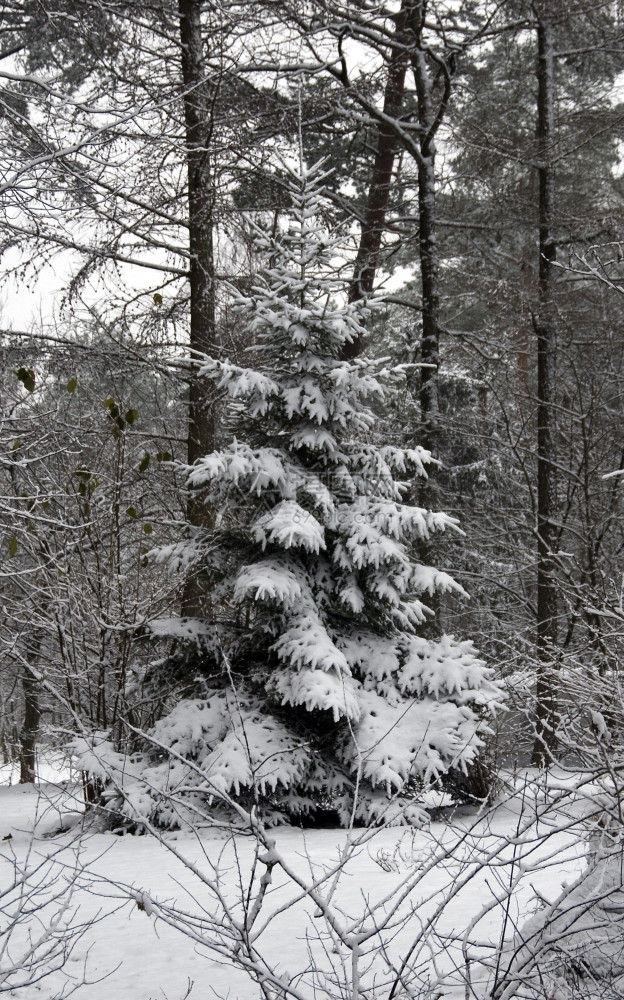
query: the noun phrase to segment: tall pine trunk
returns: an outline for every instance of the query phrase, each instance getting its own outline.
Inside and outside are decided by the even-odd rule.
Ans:
[[[422,325],[421,358],[422,363],[420,389],[420,403],[422,426],[421,439],[424,446],[433,452],[437,450],[439,427],[440,304],[439,291],[439,254],[436,239],[436,199],[435,142],[433,137],[426,136],[421,143],[421,160],[418,165],[419,245],[422,291]]]
[[[438,449],[439,424],[440,305],[439,288],[440,259],[436,236],[436,136],[447,110],[452,90],[453,54],[448,52],[430,65],[424,38],[427,0],[420,0],[415,4],[413,26],[414,40],[411,59],[418,105],[419,141],[418,176],[419,249],[422,290],[422,321],[420,402],[423,445],[434,452]],[[441,85],[435,82],[441,76]]]
[[[558,633],[557,625],[558,607],[555,565],[558,532],[556,520],[557,503],[555,443],[556,337],[556,320],[554,298],[556,247],[554,235],[555,187],[552,161],[552,145],[554,126],[554,49],[552,24],[544,6],[537,27],[538,58],[537,63],[538,100],[537,107],[537,140],[539,191],[539,311],[535,321],[537,340],[537,631],[536,638],[538,663],[536,721],[536,736],[533,752],[533,764],[540,765],[547,763],[556,747],[556,697],[555,674]]]
[[[442,93],[437,101],[434,92],[434,77],[428,59],[424,43],[426,0],[421,0],[415,5],[413,26],[414,38],[411,59],[418,105],[419,140],[418,173],[418,239],[422,292],[421,315],[421,367],[419,394],[421,425],[420,436],[421,444],[435,455],[439,452],[439,383],[440,341],[439,250],[436,238],[436,135],[445,113],[451,93],[451,77],[448,65],[442,59],[435,69],[445,73],[445,83]],[[437,508],[435,473],[434,469],[420,487],[419,505],[432,509]],[[443,629],[439,594],[433,594],[429,602],[435,618],[424,627],[423,634],[435,636]],[[425,564],[433,563],[432,540],[421,544],[420,557]]]
[[[216,349],[214,228],[214,188],[210,149],[212,134],[212,110],[206,77],[201,24],[202,0],[178,0],[181,45],[187,156],[190,269],[190,319],[189,344],[192,356],[213,355]],[[210,396],[209,381],[191,373],[189,391],[188,460],[191,465],[199,458],[215,449],[216,417],[214,404]],[[196,577],[190,575],[183,594],[182,609],[184,615],[200,615],[205,611],[207,597]],[[192,490],[188,498],[187,519],[192,529],[210,527],[211,512]]]
[[[387,81],[384,91],[383,115],[378,122],[375,154],[353,277],[349,291],[349,301],[354,302],[372,294],[385,223],[399,136],[388,120],[399,118],[402,109],[408,60],[406,34],[408,0],[404,1],[395,21],[394,46],[389,60]],[[345,360],[351,360],[358,356],[362,348],[360,338],[345,344],[342,354]]]

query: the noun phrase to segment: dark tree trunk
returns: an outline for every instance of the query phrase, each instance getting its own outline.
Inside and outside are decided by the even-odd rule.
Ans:
[[[41,712],[39,700],[39,683],[29,668],[25,668],[22,678],[22,684],[24,700],[24,711],[22,727],[19,736],[20,784],[34,783],[36,777],[36,748],[40,722]]]
[[[418,165],[419,245],[422,294],[421,318],[422,322],[420,387],[419,392],[421,424],[419,443],[437,456],[439,452],[439,385],[440,341],[439,258],[436,240],[436,201],[435,140],[432,136],[421,140],[421,159]],[[422,507],[433,509],[439,507],[435,468],[431,468],[427,479],[420,483],[418,502]],[[440,595],[434,592],[427,602],[435,616],[424,627],[422,634],[432,638],[441,634],[443,627]],[[428,117],[427,89],[429,82],[423,54],[419,51],[418,56],[422,64],[417,73],[417,78],[422,72],[422,78],[417,86],[421,118]],[[420,543],[420,557],[425,564],[433,564],[435,557],[433,550],[435,542],[431,540]]]
[[[428,448],[435,449],[439,418],[438,380],[440,320],[439,293],[439,255],[436,239],[436,188],[435,139],[450,101],[454,54],[450,52],[443,57],[436,57],[432,69],[428,64],[428,56],[424,41],[426,0],[404,0],[395,21],[394,44],[389,62],[388,77],[384,94],[383,114],[379,119],[375,160],[350,294],[352,302],[372,292],[384,227],[396,150],[400,140],[400,122],[404,96],[407,65],[411,63],[418,105],[419,142],[418,155],[410,142],[406,147],[418,157],[419,247],[422,282],[422,335],[421,358],[424,365],[421,378],[420,398],[423,427],[422,442]],[[360,342],[345,347],[345,358],[355,357],[361,350]]]
[[[178,0],[181,45],[187,156],[190,266],[190,348],[194,357],[216,353],[215,280],[213,235],[214,217],[214,190],[210,149],[212,134],[212,116],[211,97],[206,79],[201,24],[202,0]],[[189,390],[188,463],[192,464],[199,458],[212,452],[215,447],[216,417],[209,380],[191,375]],[[185,588],[182,611],[186,615],[200,615],[205,611],[206,597],[198,580],[191,577]],[[209,527],[212,520],[211,511],[192,490],[188,499],[187,518],[192,529]]]
[[[423,43],[426,7],[425,0],[415,4],[414,41],[412,52],[412,66],[418,103],[418,116],[420,129],[418,171],[419,248],[422,290],[422,320],[420,402],[422,426],[421,439],[423,445],[433,451],[437,451],[439,424],[440,305],[439,292],[439,253],[436,238],[436,135],[447,108],[451,92],[451,63],[440,59],[435,66],[435,75],[442,73],[444,83],[437,101],[434,92],[434,77]]]
[[[353,303],[372,294],[384,229],[399,136],[386,119],[399,119],[403,103],[408,58],[406,33],[407,3],[403,2],[395,23],[394,46],[389,60],[388,75],[384,92],[383,117],[378,123],[376,149],[358,250],[348,299]],[[359,356],[362,346],[359,339],[345,345],[342,356],[346,361]]]
[[[411,56],[412,69],[418,103],[419,155],[417,159],[418,177],[419,249],[422,294],[421,317],[421,367],[419,395],[421,423],[420,443],[434,454],[439,453],[439,384],[440,338],[439,255],[436,237],[436,135],[447,108],[451,93],[451,77],[450,62],[440,59],[433,68],[429,64],[423,38],[427,0],[419,0],[414,7],[414,18],[412,27],[414,38]],[[437,508],[437,486],[433,469],[428,479],[421,483],[419,493],[419,505],[428,508]],[[438,594],[433,594],[428,602],[435,618],[424,628],[423,633],[432,637],[442,632],[441,602]],[[433,563],[433,542],[424,542],[420,548],[420,557],[425,564]],[[436,98],[434,91],[434,74],[442,73],[444,83]]]
[[[420,403],[422,424],[421,439],[422,445],[432,451],[436,452],[439,427],[440,304],[439,297],[439,259],[435,227],[435,205],[436,189],[434,140],[422,144],[422,160],[418,167],[419,197],[419,242],[422,290],[422,327],[421,358],[422,364],[420,388]]]
[[[544,13],[539,19],[537,31],[538,56],[537,65],[538,98],[537,115],[537,143],[539,187],[539,312],[535,322],[537,341],[537,653],[538,659],[536,737],[533,752],[533,764],[540,765],[547,763],[556,747],[556,696],[555,673],[557,657],[557,628],[558,606],[555,570],[555,556],[557,545],[557,506],[555,440],[555,399],[556,321],[554,301],[556,246],[553,233],[555,189],[551,153],[554,124],[554,50],[552,28],[548,15]]]

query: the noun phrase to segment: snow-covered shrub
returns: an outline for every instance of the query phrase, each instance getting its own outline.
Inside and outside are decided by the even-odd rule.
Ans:
[[[401,449],[384,442],[383,414],[403,373],[370,358],[343,359],[344,345],[360,335],[371,304],[347,302],[340,267],[345,249],[321,224],[323,176],[319,167],[303,172],[292,186],[292,220],[286,231],[257,239],[267,267],[247,297],[236,293],[237,307],[246,325],[248,368],[225,360],[205,359],[201,371],[226,398],[224,419],[232,440],[188,469],[188,481],[214,513],[214,530],[191,530],[188,540],[157,555],[200,575],[213,605],[207,619],[166,624],[181,641],[191,633],[204,658],[194,697],[182,701],[151,732],[154,752],[124,789],[135,802],[137,781],[149,793],[151,819],[173,824],[183,805],[213,812],[224,794],[278,822],[330,809],[342,822],[418,822],[424,817],[417,795],[450,766],[462,767],[477,754],[486,711],[500,698],[500,691],[471,644],[446,635],[435,641],[417,634],[430,615],[427,598],[461,587],[446,573],[418,561],[417,550],[437,532],[458,529],[454,518],[406,503],[405,494],[414,477],[424,477],[432,456],[420,447]]]

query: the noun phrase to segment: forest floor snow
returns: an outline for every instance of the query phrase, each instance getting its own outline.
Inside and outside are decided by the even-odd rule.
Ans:
[[[0,989],[10,955],[17,960],[29,940],[48,928],[66,890],[72,892],[60,921],[79,931],[64,966],[25,988],[11,989],[17,978],[4,983],[9,995],[34,1000],[59,1000],[72,993],[79,1000],[204,1000],[211,998],[254,1000],[262,995],[257,982],[203,940],[218,938],[218,926],[207,930],[212,916],[224,927],[212,889],[201,879],[218,879],[218,889],[241,917],[237,902],[245,889],[255,856],[254,838],[212,830],[167,834],[160,840],[151,836],[124,836],[83,830],[75,783],[68,779],[57,784],[41,780],[39,786],[0,786],[0,893],[8,886],[7,876],[17,868],[43,865],[35,907],[8,941],[0,894]],[[403,962],[422,992],[428,983],[438,996],[465,996],[465,958],[472,957],[474,995],[479,995],[487,973],[478,956],[494,964],[505,916],[507,937],[537,909],[539,900],[556,898],[566,881],[577,879],[588,849],[568,815],[549,813],[532,825],[527,819],[541,797],[533,795],[529,808],[526,784],[485,817],[465,812],[432,824],[426,831],[391,827],[374,833],[356,829],[350,838],[360,838],[336,884],[334,876],[324,883],[323,892],[331,891],[331,910],[344,926],[361,917],[377,926],[406,887],[410,889],[387,928],[363,946],[371,952],[362,962],[362,988],[371,996],[388,998],[391,991],[388,960],[396,966]],[[332,940],[313,902],[277,866],[264,905],[258,951],[307,998],[344,995],[344,990],[318,979],[323,972],[348,979],[351,970],[349,950]],[[338,862],[350,839],[344,830],[279,828],[273,832],[277,849],[299,878],[316,879]],[[470,936],[475,943],[462,953],[461,934],[482,913]],[[424,924],[435,913],[439,914],[432,931],[417,943]],[[183,915],[176,921],[186,929],[166,923],[175,908]],[[508,905],[505,886],[518,879]],[[54,891],[58,902],[45,905],[45,897]],[[260,863],[253,889],[266,868]]]

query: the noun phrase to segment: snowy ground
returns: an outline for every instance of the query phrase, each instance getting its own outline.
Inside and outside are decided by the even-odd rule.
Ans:
[[[464,997],[465,958],[495,957],[506,907],[506,885],[517,878],[508,915],[508,934],[535,909],[536,893],[552,899],[560,892],[563,880],[576,878],[583,865],[585,845],[567,830],[564,814],[537,825],[526,820],[539,798],[528,801],[526,790],[510,798],[488,820],[467,816],[433,824],[428,831],[383,830],[370,837],[361,830],[362,843],[353,849],[338,882],[332,873],[349,840],[341,830],[300,831],[282,828],[275,833],[277,848],[294,873],[291,879],[277,866],[258,922],[258,952],[307,999],[319,995],[319,970],[348,982],[352,971],[352,953],[329,935],[326,922],[309,898],[302,899],[295,879],[317,882],[340,926],[352,929],[379,926],[403,890],[409,889],[386,929],[363,944],[362,986],[377,998],[390,996],[389,964],[405,966],[420,986],[443,979],[438,995]],[[256,850],[253,838],[216,831],[170,835],[164,839],[83,832],[69,774],[64,784],[41,781],[40,786],[0,786],[0,892],[6,888],[9,873],[25,865],[31,869],[51,859],[38,878],[45,886],[56,875],[53,889],[42,888],[34,910],[12,936],[9,951],[0,954],[0,991],[10,955],[17,960],[27,945],[26,928],[32,939],[48,928],[66,889],[74,888],[61,920],[83,930],[63,968],[21,990],[10,989],[9,996],[58,1000],[75,987],[78,1000],[200,1000],[216,996],[250,1000],[262,995],[256,982],[201,941],[223,939],[224,922],[215,891],[231,906],[234,919],[241,918],[240,899],[252,884],[252,901],[266,867],[258,863],[255,881],[249,883]],[[469,934],[474,943],[463,953],[458,938],[483,909],[483,918]],[[485,973],[476,961],[472,980],[478,995]],[[431,864],[431,858],[453,843],[452,857]],[[514,852],[530,863],[527,873],[510,860]],[[420,936],[424,925],[440,909],[432,932]],[[45,909],[42,896],[54,891],[58,902]],[[167,925],[173,908],[181,912],[175,921],[186,930]],[[331,987],[331,995],[340,995],[347,988]],[[487,865],[475,863],[489,852]],[[502,846],[516,837],[516,846]],[[453,986],[453,965],[459,968]]]

